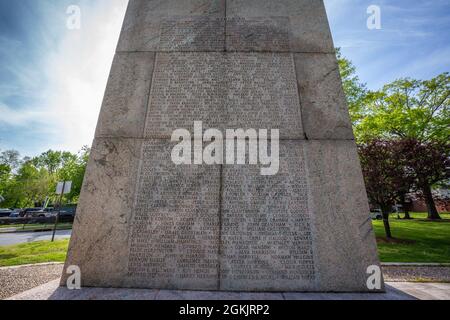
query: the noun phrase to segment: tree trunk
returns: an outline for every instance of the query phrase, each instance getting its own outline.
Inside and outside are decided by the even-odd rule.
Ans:
[[[406,202],[406,198],[404,197],[402,197],[402,205],[404,213],[404,219],[409,220],[411,219],[411,216],[410,216],[408,204]]]
[[[436,208],[431,189],[431,187],[427,185],[423,189],[423,191],[427,207],[428,213],[428,219],[435,220],[440,220],[441,218]]]
[[[392,235],[389,222],[389,217],[391,210],[390,210],[387,208],[382,208],[382,210],[383,222],[387,239],[392,239]]]

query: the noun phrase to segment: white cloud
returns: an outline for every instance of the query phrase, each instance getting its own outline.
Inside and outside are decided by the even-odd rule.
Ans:
[[[113,58],[128,0],[105,0],[88,5],[81,5],[82,15],[82,26],[80,30],[72,30],[66,29],[63,37],[56,47],[44,45],[48,51],[45,55],[45,59],[42,63],[31,68],[21,55],[15,56],[11,53],[22,51],[14,50],[21,42],[13,43],[9,46],[2,46],[9,54],[9,63],[2,66],[6,70],[15,76],[18,81],[13,84],[3,84],[0,89],[2,100],[15,95],[28,98],[32,103],[15,107],[0,101],[0,126],[10,126],[19,135],[24,130],[39,133],[41,148],[75,151],[80,150],[83,145],[90,145],[93,139],[96,124],[111,64]],[[18,148],[25,152],[24,146],[20,147],[4,139],[7,148]],[[29,151],[37,149],[29,147]],[[3,44],[6,39],[0,39]],[[63,18],[60,23],[65,23]]]
[[[1,116],[0,119],[0,123],[4,123],[4,124],[16,127],[20,127],[24,128],[30,125],[30,121],[33,119],[45,118],[46,116],[45,112],[29,108],[26,109],[16,110],[13,109],[4,104],[0,103],[0,112]]]
[[[0,101],[0,127],[9,126],[18,136],[24,132],[33,132],[39,136],[39,146],[23,145],[19,146],[7,139],[1,139],[2,149],[10,148],[19,149],[25,153],[34,152],[42,152],[49,148],[58,150],[79,151],[83,145],[90,145],[93,139],[97,120],[109,72],[116,47],[128,0],[104,0],[96,2],[81,2],[82,24],[80,30],[64,29],[64,35],[56,47],[46,43],[41,45],[47,50],[44,61],[31,69],[22,56],[11,55],[22,51],[14,50],[13,46],[3,47],[8,52],[10,64],[2,67],[14,74],[17,80],[14,84],[3,84],[0,90],[0,98],[4,100],[15,95],[28,98],[32,103],[15,107]],[[64,23],[65,9],[55,22]],[[10,44],[15,47],[20,46],[20,42]],[[22,139],[17,136],[17,141]]]
[[[68,30],[66,35],[56,51],[49,55],[46,67],[50,81],[46,95],[48,105],[43,108],[51,118],[45,120],[54,124],[54,133],[59,138],[55,142],[54,149],[63,149],[73,151],[79,150],[83,145],[91,145],[99,112],[106,84],[128,0],[108,0],[93,8],[86,9],[82,7],[82,26],[80,30]]]

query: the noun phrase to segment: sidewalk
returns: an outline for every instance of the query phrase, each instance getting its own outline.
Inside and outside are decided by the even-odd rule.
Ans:
[[[262,293],[228,292],[186,291],[154,290],[146,289],[123,289],[101,288],[84,288],[80,290],[68,290],[67,288],[59,287],[59,279],[15,296],[7,300],[198,300],[313,300],[450,300],[450,284],[418,283],[386,283],[387,292],[370,294],[366,293],[279,293]]]
[[[278,300],[309,300],[313,299],[340,300],[412,300],[420,299],[429,300],[450,299],[450,281],[446,281],[450,276],[450,267],[442,264],[399,264],[383,266],[383,271],[386,280],[387,294],[353,294],[305,293],[261,293],[227,292],[204,292],[182,291],[152,290],[86,288],[79,291],[71,291],[59,287],[59,279],[63,270],[63,265],[59,263],[45,263],[40,264],[0,268],[0,299],[8,298],[18,300],[48,300],[63,300],[67,299],[86,300],[130,299],[147,300],[171,300],[175,299],[192,300],[212,299],[217,300],[241,300],[245,299]],[[416,282],[427,278],[431,279],[428,283]]]

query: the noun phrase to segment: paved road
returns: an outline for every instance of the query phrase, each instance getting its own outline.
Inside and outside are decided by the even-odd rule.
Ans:
[[[51,240],[52,232],[28,232],[24,233],[12,233],[0,234],[0,246],[14,245],[15,244],[26,243],[38,241]],[[57,240],[70,238],[72,230],[58,230],[56,234],[56,238]]]

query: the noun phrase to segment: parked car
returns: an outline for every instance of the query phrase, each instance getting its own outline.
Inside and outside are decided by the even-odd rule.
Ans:
[[[0,209],[0,217],[9,217],[13,211],[10,209]]]
[[[381,209],[375,209],[371,211],[370,215],[373,221],[374,220],[382,220],[383,218]]]
[[[71,223],[73,222],[75,217],[74,212],[64,210],[60,210],[62,211],[59,211],[59,219],[58,219],[60,223]],[[58,214],[58,210],[56,210],[53,212],[55,216]]]
[[[49,211],[41,210],[42,211],[38,211],[34,212],[31,214],[33,218],[40,218],[51,217],[57,214],[53,211]]]
[[[72,211],[61,210],[60,213],[60,217],[74,217],[75,215],[76,214]]]
[[[62,207],[62,211],[64,211],[69,215],[75,216],[76,214],[77,205],[67,205]]]
[[[11,218],[19,218],[20,216],[21,211],[20,209],[16,209],[14,210],[13,210],[11,214],[8,216]]]
[[[25,208],[27,209],[23,209],[20,214],[20,217],[30,218],[31,217],[38,217],[41,215],[45,216],[46,213],[44,212],[42,208]]]
[[[61,209],[60,213],[60,217],[75,217],[76,213],[77,206],[75,205],[70,205],[68,206],[63,206]],[[54,212],[54,214],[56,214],[58,213],[58,209],[55,209]]]

